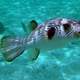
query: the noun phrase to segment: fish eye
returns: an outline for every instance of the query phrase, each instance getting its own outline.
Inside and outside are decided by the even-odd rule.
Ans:
[[[64,24],[63,23],[64,30],[65,32],[69,32],[71,29],[71,25],[68,23]]]
[[[48,35],[48,39],[50,39],[50,41],[53,37],[55,33],[55,30],[57,30],[53,27],[52,27],[48,30],[47,35]]]

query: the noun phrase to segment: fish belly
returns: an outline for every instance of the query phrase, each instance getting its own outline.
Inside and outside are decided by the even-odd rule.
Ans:
[[[65,39],[56,39],[52,40],[43,40],[38,43],[37,46],[41,51],[52,50],[65,47],[70,41],[71,40]]]

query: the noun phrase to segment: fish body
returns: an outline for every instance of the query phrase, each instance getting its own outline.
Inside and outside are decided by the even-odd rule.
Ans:
[[[2,38],[2,44],[1,48],[3,52],[3,55],[7,61],[12,61],[17,57],[23,53],[24,51],[24,50],[28,49],[26,50],[30,49],[32,50],[32,54],[29,57],[30,60],[36,60],[38,58],[40,51],[46,51],[55,49],[64,47],[69,43],[73,41],[78,40],[80,37],[80,23],[79,21],[63,18],[56,18],[58,19],[53,19],[49,20],[42,24],[38,25],[37,25],[36,21],[32,20],[34,21],[31,21],[29,25],[27,26],[32,28],[29,29],[31,29],[31,33],[27,36],[29,37],[20,38],[19,36],[19,38],[17,37],[13,38],[15,37],[6,37]],[[25,25],[23,26],[25,27]],[[23,28],[25,29],[27,28]]]
[[[65,46],[70,42],[75,40],[79,38],[80,32],[80,25],[78,21],[67,19],[64,18],[60,19],[54,19],[56,20],[53,19],[48,21],[43,24],[38,25],[38,27],[34,30],[33,30],[27,39],[28,46],[29,45],[33,45],[29,47],[33,47],[31,48],[36,47],[43,51],[44,49],[44,51],[49,50],[60,48],[64,47]],[[51,32],[48,36],[48,34],[49,29],[53,28],[53,31],[56,32],[52,34],[54,35],[50,36],[53,38],[49,38],[49,37],[52,33]]]

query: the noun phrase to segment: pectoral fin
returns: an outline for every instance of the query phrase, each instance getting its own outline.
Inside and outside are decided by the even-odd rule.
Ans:
[[[38,25],[38,23],[34,20],[33,20],[28,23],[30,24],[26,24],[22,22],[22,26],[24,31],[28,34],[30,34]]]
[[[36,48],[32,48],[34,49],[30,49],[28,52],[29,56],[28,54],[28,60],[33,61],[37,59],[39,55],[40,51],[40,49]]]

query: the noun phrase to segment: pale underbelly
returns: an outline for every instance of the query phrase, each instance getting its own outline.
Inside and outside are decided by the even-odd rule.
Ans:
[[[62,48],[69,44],[71,40],[67,39],[56,39],[54,40],[46,40],[40,41],[37,45],[37,49],[38,47],[41,51],[54,50],[55,49]]]

